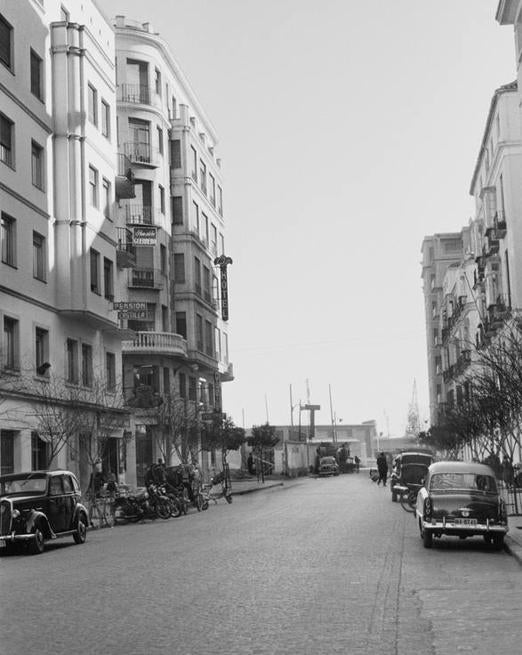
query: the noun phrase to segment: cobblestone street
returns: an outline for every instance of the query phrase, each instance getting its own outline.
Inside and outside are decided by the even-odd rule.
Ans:
[[[0,560],[3,601],[0,616],[1,652],[13,655],[39,653],[98,653],[136,655],[163,653],[194,655],[218,652],[231,655],[320,654],[324,653],[444,655],[472,651],[478,654],[518,652],[522,637],[522,627],[517,616],[522,570],[516,560],[507,553],[490,551],[481,540],[441,540],[429,552],[423,548],[412,517],[391,501],[389,490],[377,487],[362,474],[325,479],[302,479],[258,492],[236,496],[231,506],[222,502],[199,514],[194,510],[186,517],[89,532],[85,546],[76,546],[69,540],[49,544],[43,556],[5,556]]]

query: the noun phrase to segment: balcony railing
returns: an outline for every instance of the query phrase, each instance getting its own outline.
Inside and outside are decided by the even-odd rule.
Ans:
[[[136,262],[136,250],[134,244],[133,246],[132,233],[130,229],[119,227],[117,229],[117,265],[121,268],[131,268],[135,266]]]
[[[135,104],[145,104],[150,105],[152,96],[150,87],[146,85],[125,84],[121,84],[119,88],[119,92],[118,96],[120,101]]]
[[[118,167],[115,182],[115,189],[116,199],[118,200],[135,198],[134,176],[132,171],[130,159],[123,153],[118,153],[117,158]]]
[[[160,269],[146,268],[135,268],[131,271],[129,271],[129,281],[128,283],[129,287],[156,290],[163,289],[165,282],[165,276]]]
[[[157,167],[159,163],[159,150],[152,147],[149,143],[139,142],[126,142],[124,145],[124,153],[128,158],[132,164],[136,166]]]
[[[122,351],[126,354],[152,354],[173,355],[183,357],[187,357],[187,341],[179,334],[167,332],[159,332],[139,331],[132,340],[126,340],[122,341]]]
[[[131,203],[126,205],[122,208],[124,212],[125,222],[130,225],[154,225],[153,216],[153,207],[137,203]]]

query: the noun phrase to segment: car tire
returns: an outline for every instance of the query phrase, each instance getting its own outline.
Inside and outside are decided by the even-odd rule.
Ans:
[[[486,544],[490,545],[492,541],[492,537],[491,534],[485,534],[484,533],[483,538]]]
[[[433,544],[433,536],[432,531],[424,529],[422,531],[422,536],[424,548],[431,548]]]
[[[75,543],[79,545],[85,543],[87,536],[87,523],[88,519],[84,514],[80,514],[77,521],[76,525],[76,529],[73,535],[73,539]]]
[[[28,545],[29,552],[34,555],[41,554],[44,550],[45,545],[45,541],[44,534],[40,526],[36,526],[33,537],[30,541]]]

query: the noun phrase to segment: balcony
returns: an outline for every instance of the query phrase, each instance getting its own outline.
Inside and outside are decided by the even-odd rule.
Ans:
[[[156,168],[159,164],[159,153],[158,149],[152,147],[149,143],[133,142],[126,142],[124,145],[124,154],[135,167]]]
[[[121,268],[133,268],[136,264],[136,251],[132,239],[132,231],[126,228],[118,227],[117,230],[117,239],[118,239],[116,248],[117,260],[117,266]]]
[[[139,203],[131,203],[123,206],[122,208],[124,215],[125,221],[127,225],[154,225],[153,216],[154,214],[152,206],[146,205]]]
[[[484,257],[490,257],[498,254],[499,248],[499,240],[494,232],[485,237],[483,248],[483,253]]]
[[[117,153],[118,170],[115,180],[115,190],[116,200],[131,199],[135,198],[134,176],[132,171],[130,159],[123,153]]]
[[[119,86],[118,101],[127,103],[151,105],[151,101],[152,95],[150,87],[147,85],[123,84]]]
[[[136,333],[135,338],[122,341],[122,351],[124,355],[135,354],[147,355],[152,354],[187,358],[187,341],[180,335],[175,333],[165,332],[155,332],[141,331]]]
[[[129,288],[133,288],[155,290],[160,290],[164,288],[165,282],[165,275],[159,269],[147,268],[133,268],[129,273],[128,284]]]

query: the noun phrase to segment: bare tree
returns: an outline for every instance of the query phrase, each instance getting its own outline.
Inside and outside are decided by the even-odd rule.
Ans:
[[[199,448],[199,435],[201,426],[194,402],[190,402],[176,394],[163,394],[163,402],[157,407],[150,411],[156,418],[159,428],[159,432],[155,437],[156,444],[163,457],[165,462],[169,463],[174,452],[180,461],[185,465],[189,464],[191,460],[196,458]]]

